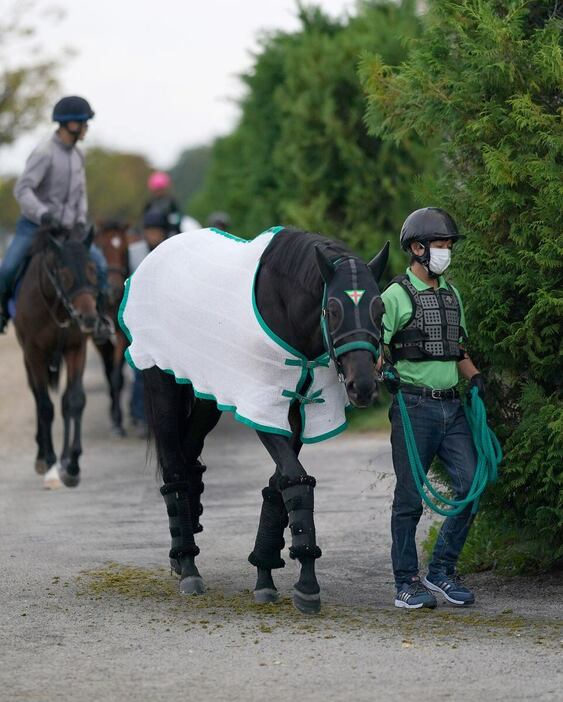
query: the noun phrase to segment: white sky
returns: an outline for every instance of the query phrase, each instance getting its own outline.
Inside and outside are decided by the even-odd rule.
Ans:
[[[297,27],[296,0],[117,0],[38,0],[39,6],[27,18],[39,28],[38,40],[55,53],[64,45],[77,51],[60,73],[61,94],[77,94],[88,98],[96,113],[85,146],[95,144],[145,154],[155,167],[169,168],[183,148],[209,142],[214,137],[229,132],[236,122],[238,111],[235,101],[243,92],[237,76],[249,68],[260,32],[275,29],[293,29]],[[23,137],[13,146],[0,149],[0,173],[18,173],[34,144],[53,128],[47,119],[33,134]],[[353,11],[355,0],[319,0],[315,3],[333,16]],[[39,9],[53,4],[63,9],[67,16],[54,23],[41,17]],[[0,0],[0,12],[11,6],[14,0]]]

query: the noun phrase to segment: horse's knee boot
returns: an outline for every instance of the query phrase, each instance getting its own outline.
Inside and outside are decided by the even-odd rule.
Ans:
[[[292,536],[292,544],[289,550],[291,559],[316,559],[321,557],[322,551],[316,544],[316,537],[313,514],[314,510],[314,488],[316,484],[315,478],[306,475],[295,478],[282,478],[281,483],[283,500],[289,517],[289,525]]]
[[[263,502],[261,511],[258,531],[254,548],[248,559],[251,564],[260,569],[269,570],[285,567],[285,562],[281,557],[281,551],[285,545],[283,533],[288,524],[288,519],[282,496],[279,490],[269,487],[262,489]]]
[[[160,490],[166,505],[169,521],[169,526],[171,537],[171,548],[169,554],[170,560],[178,560],[185,556],[194,557],[199,554],[199,548],[195,545],[191,502],[191,485],[186,482],[176,482],[163,485]]]

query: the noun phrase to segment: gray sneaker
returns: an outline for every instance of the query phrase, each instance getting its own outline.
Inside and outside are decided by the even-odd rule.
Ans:
[[[434,595],[427,589],[418,576],[412,578],[410,582],[405,582],[398,588],[395,600],[395,607],[410,609],[429,608],[434,609],[437,605],[437,601]]]
[[[429,573],[424,579],[424,584],[428,589],[441,594],[449,602],[456,605],[469,605],[475,603],[475,598],[474,594],[468,587],[464,585],[461,576],[455,573],[448,575],[442,573],[434,574]]]

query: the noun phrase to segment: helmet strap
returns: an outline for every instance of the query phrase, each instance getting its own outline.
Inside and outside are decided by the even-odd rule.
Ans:
[[[425,243],[418,241],[419,244],[424,247],[424,251],[422,255],[418,255],[413,252],[411,247],[410,251],[412,258],[423,266],[427,274],[431,279],[435,279],[439,278],[439,274],[437,274],[430,270],[429,266],[430,258],[430,248],[429,243]]]

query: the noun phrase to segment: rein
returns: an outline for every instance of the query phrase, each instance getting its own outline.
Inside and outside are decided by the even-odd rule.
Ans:
[[[474,478],[468,494],[459,500],[448,498],[434,487],[429,480],[420,459],[412,426],[404,400],[402,391],[398,387],[399,378],[396,371],[383,370],[382,378],[395,386],[387,385],[390,392],[396,393],[411,472],[420,497],[429,508],[441,516],[455,516],[464,511],[468,505],[472,505],[471,514],[476,514],[482,494],[489,484],[494,484],[498,477],[498,467],[503,457],[502,448],[493,430],[488,426],[486,408],[475,387],[471,391],[471,401],[465,403],[463,407],[478,457]]]
[[[65,329],[74,323],[80,326],[80,316],[63,290],[58,277],[58,269],[53,273],[44,261],[42,261],[42,270],[46,275],[54,290],[56,295],[56,304],[62,305],[66,312],[68,319],[62,321],[57,318],[56,313],[48,302],[42,282],[42,276],[39,280],[39,287],[43,301],[50,315],[58,328]],[[84,288],[87,289],[94,289],[92,288]]]

